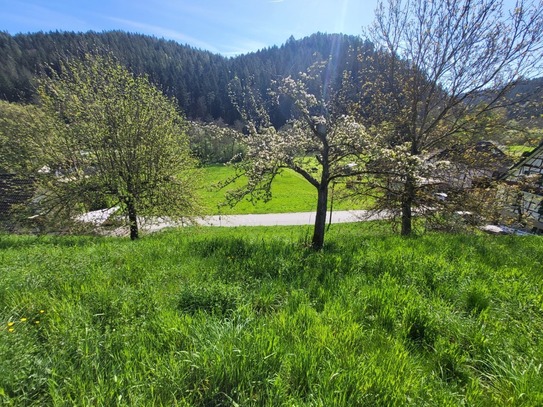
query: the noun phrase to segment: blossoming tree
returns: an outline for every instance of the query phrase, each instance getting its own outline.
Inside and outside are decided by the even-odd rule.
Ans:
[[[317,195],[315,223],[311,246],[316,250],[323,249],[330,186],[333,181],[362,174],[371,157],[372,143],[364,127],[348,114],[344,96],[346,81],[334,84],[330,77],[330,61],[316,62],[296,80],[289,76],[273,84],[270,92],[277,102],[285,97],[294,107],[291,120],[279,130],[271,126],[267,111],[249,86],[239,86],[232,99],[245,119],[247,126],[246,134],[242,137],[247,147],[247,151],[242,162],[238,166],[237,177],[246,176],[248,181],[244,186],[229,192],[230,202],[234,203],[248,195],[255,199],[271,199],[270,188],[275,177],[283,169],[288,168],[298,173],[317,190]]]

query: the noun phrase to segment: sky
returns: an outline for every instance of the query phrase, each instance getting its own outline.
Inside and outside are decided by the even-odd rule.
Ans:
[[[259,50],[270,46],[283,44],[291,35],[299,39],[317,32],[361,35],[363,27],[371,24],[377,0],[184,0],[0,0],[0,30],[12,34],[42,31],[73,31],[77,32],[113,30],[120,30],[151,35],[228,56],[233,56]]]

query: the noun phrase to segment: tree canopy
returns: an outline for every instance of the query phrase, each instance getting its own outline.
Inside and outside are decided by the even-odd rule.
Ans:
[[[152,83],[160,87],[167,96],[175,98],[188,119],[206,122],[220,119],[230,125],[241,118],[230,101],[226,85],[236,76],[243,79],[253,76],[259,89],[265,96],[271,80],[305,71],[318,58],[328,58],[333,52],[340,65],[349,65],[356,62],[348,49],[361,46],[361,38],[354,36],[317,33],[301,39],[292,38],[284,44],[233,58],[228,58],[175,42],[139,34],[116,31],[78,33],[57,32],[10,35],[0,32],[0,53],[3,62],[0,66],[0,99],[16,102],[33,102],[36,98],[33,83],[35,76],[41,72],[44,65],[58,69],[63,59],[80,57],[95,50],[110,52],[136,75],[147,75]],[[278,128],[290,115],[277,107],[272,115],[273,122]]]
[[[50,135],[50,121],[40,108],[36,105],[12,103],[4,101],[0,101],[0,172],[15,174],[25,174],[34,173],[40,169],[43,164],[39,157],[40,145],[46,145],[49,141]]]
[[[242,138],[248,147],[243,162],[237,166],[241,169],[239,175],[248,176],[248,183],[243,187],[230,193],[230,199],[234,202],[249,194],[266,199],[271,197],[270,188],[275,176],[284,168],[289,168],[298,173],[317,190],[316,215],[313,235],[311,245],[315,250],[323,249],[324,241],[329,189],[332,182],[344,178],[364,173],[366,163],[370,160],[372,151],[372,142],[368,137],[364,127],[348,114],[343,92],[349,87],[348,81],[337,83],[330,81],[330,70],[334,68],[335,61],[321,61],[314,64],[296,80],[289,76],[272,85],[271,94],[279,104],[282,98],[288,98],[294,107],[293,118],[278,131],[273,127],[269,118],[269,110],[258,96],[253,93],[250,86],[238,88],[232,97],[247,122],[247,135]],[[346,72],[345,79],[349,78]]]
[[[402,234],[407,235],[412,232],[412,210],[422,202],[418,199],[431,182],[423,156],[429,150],[446,146],[459,134],[464,134],[477,128],[478,121],[490,111],[511,103],[507,95],[513,86],[524,77],[533,77],[541,72],[541,51],[543,43],[543,2],[518,0],[513,10],[504,10],[502,1],[490,0],[454,0],[442,1],[420,0],[386,0],[379,2],[374,23],[366,33],[367,39],[375,45],[374,61],[361,72],[374,80],[365,82],[358,98],[366,102],[360,106],[365,123],[386,141],[385,147],[400,149],[403,165],[390,163],[397,170],[386,174],[383,185],[394,186],[387,189],[395,207],[401,212]],[[481,97],[483,90],[488,97]]]
[[[195,162],[191,156],[184,122],[174,101],[166,97],[143,76],[135,76],[111,57],[85,55],[84,60],[70,60],[62,64],[60,73],[52,72],[50,76],[42,78],[38,91],[43,109],[48,116],[54,119],[54,136],[42,151],[47,170],[38,178],[41,188],[40,206],[49,213],[67,215],[98,208],[118,206],[129,221],[131,239],[138,238],[140,216],[165,216],[175,218],[193,215],[197,208],[194,192],[196,180],[193,169]]]

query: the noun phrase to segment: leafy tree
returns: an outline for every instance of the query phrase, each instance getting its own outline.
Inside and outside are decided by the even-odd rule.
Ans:
[[[144,215],[178,217],[194,214],[197,208],[194,192],[195,180],[193,169],[195,162],[191,156],[187,138],[184,131],[185,122],[178,112],[174,101],[166,97],[143,76],[136,77],[112,58],[86,55],[82,60],[73,60],[63,63],[59,73],[52,72],[50,77],[42,77],[38,91],[44,111],[55,120],[55,137],[43,152],[50,171],[39,178],[42,192],[41,204],[48,212],[65,216],[99,207],[119,205],[129,222],[131,240],[139,237],[138,217]]]
[[[370,158],[371,144],[364,127],[355,121],[353,117],[345,113],[345,101],[343,97],[343,85],[336,86],[328,81],[332,62],[318,62],[313,65],[296,80],[289,76],[274,84],[274,91],[270,92],[279,104],[281,98],[289,98],[295,109],[295,117],[278,131],[272,126],[264,102],[252,91],[250,86],[242,86],[241,82],[237,83],[238,87],[233,96],[234,103],[247,121],[247,134],[243,138],[247,146],[247,151],[239,168],[238,178],[243,175],[248,177],[248,183],[243,187],[230,193],[230,201],[235,203],[248,194],[253,198],[271,199],[270,187],[275,177],[284,168],[292,169],[299,174],[317,190],[316,217],[311,245],[316,250],[322,249],[324,242],[329,189],[333,181],[365,173],[365,164]]]
[[[34,173],[40,169],[43,164],[39,158],[40,146],[47,144],[50,136],[48,123],[48,119],[41,109],[37,106],[33,105],[25,105],[0,101],[0,172],[16,174],[23,176]]]
[[[198,158],[201,163],[206,164],[227,163],[235,160],[243,154],[243,146],[238,140],[238,132],[233,128],[227,126],[223,123],[219,121],[212,123],[195,122],[190,121],[187,132],[190,142],[191,149]]]
[[[21,225],[21,221],[25,219],[25,212],[20,210],[27,207],[34,193],[34,184],[33,180],[42,166],[44,165],[39,153],[41,146],[46,145],[50,136],[47,116],[35,105],[24,105],[0,101],[0,224],[10,230]]]
[[[543,3],[519,0],[513,10],[504,14],[501,0],[452,0],[442,1],[420,0],[386,0],[379,2],[374,23],[367,32],[367,38],[376,45],[373,63],[366,66],[365,74],[375,80],[364,84],[359,99],[366,101],[361,107],[367,126],[382,137],[386,148],[398,149],[398,164],[390,163],[396,169],[383,175],[382,184],[392,185],[389,203],[401,216],[401,234],[406,235],[412,234],[412,216],[414,208],[423,205],[429,178],[424,156],[427,151],[448,145],[456,135],[475,130],[477,120],[490,110],[505,106],[512,102],[504,96],[519,79],[537,74],[541,66],[540,54],[543,36]]]

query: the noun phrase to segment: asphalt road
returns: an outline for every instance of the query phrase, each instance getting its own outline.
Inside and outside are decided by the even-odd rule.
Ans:
[[[206,217],[198,223],[205,226],[221,226],[226,227],[249,226],[270,226],[303,225],[310,225],[315,223],[315,212],[298,212],[296,213],[262,214],[234,215],[228,215],[214,216]],[[376,214],[370,211],[358,210],[356,211],[336,211],[332,213],[332,223],[338,223],[357,222],[363,220],[373,220],[381,218]],[[328,223],[330,214],[328,212],[327,218]]]
[[[236,215],[218,215],[205,217],[200,219],[196,219],[196,223],[202,226],[229,227],[252,226],[276,226],[299,225],[312,225],[315,221],[315,212],[299,212],[295,213],[258,214]],[[344,223],[382,219],[386,217],[381,213],[363,210],[354,210],[352,211],[334,211],[332,214],[332,223]],[[150,232],[154,232],[170,227],[178,227],[183,226],[187,223],[179,222],[173,222],[165,218],[154,218],[141,222],[141,229]],[[113,209],[96,211],[79,216],[78,220],[99,226],[106,221],[109,216],[114,212],[116,208]],[[124,229],[118,230],[115,234],[122,234]],[[329,212],[327,215],[327,224],[330,220]]]
[[[257,226],[277,226],[300,225],[312,225],[315,221],[315,212],[298,212],[296,213],[260,214],[234,215],[223,215],[209,216],[202,219],[197,219],[196,222],[202,226],[228,227]],[[383,219],[385,216],[372,211],[360,210],[354,210],[352,211],[336,211],[332,213],[332,223],[344,223]],[[146,222],[142,225],[142,229],[148,232],[155,232],[170,227],[178,227],[183,226],[183,223],[176,222],[171,222],[166,219],[157,219],[150,222]],[[327,224],[330,219],[329,212],[327,215]]]

